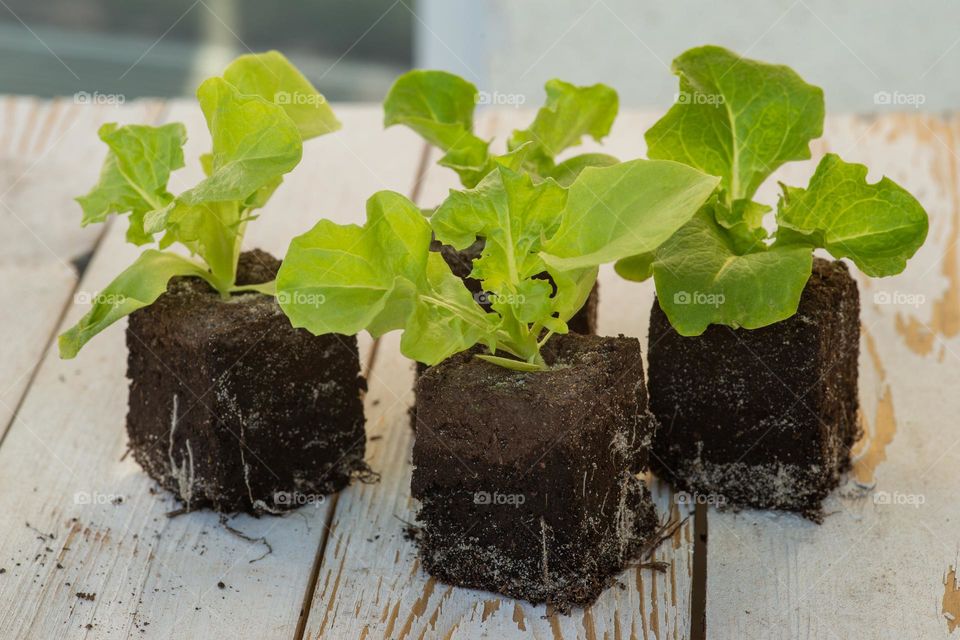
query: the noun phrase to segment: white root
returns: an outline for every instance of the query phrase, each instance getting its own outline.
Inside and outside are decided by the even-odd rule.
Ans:
[[[168,445],[168,454],[171,475],[177,484],[179,495],[186,505],[186,510],[190,512],[195,479],[194,464],[192,450],[189,440],[185,441],[187,455],[183,457],[179,466],[174,460],[174,438],[178,423],[178,396],[174,394]]]

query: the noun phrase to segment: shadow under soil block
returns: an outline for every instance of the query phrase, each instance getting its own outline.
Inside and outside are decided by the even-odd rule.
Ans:
[[[850,465],[849,454],[860,433],[857,419],[858,399],[859,299],[857,287],[845,264],[816,258],[795,317],[753,331],[713,325],[698,337],[682,337],[674,331],[656,300],[652,309],[649,336],[649,381],[652,409],[660,422],[651,463],[655,471],[680,489],[712,498],[715,503],[797,511],[816,521],[822,520],[821,500],[834,488]]]
[[[131,314],[127,332],[129,393],[127,428],[134,457],[149,475],[184,502],[186,508],[211,507],[219,511],[275,512],[298,507],[344,488],[354,475],[367,473],[362,396],[366,384],[360,373],[356,337],[333,335],[316,337],[304,330],[292,328],[274,298],[256,293],[236,294],[226,301],[202,280],[190,277],[174,279],[154,304]],[[265,252],[255,251],[240,255],[237,284],[254,284],[273,280],[281,263]]]
[[[562,611],[592,603],[655,535],[657,519],[647,486],[632,472],[639,450],[647,453],[656,424],[647,409],[639,341],[635,339],[571,335],[553,337],[543,355],[553,368],[543,372],[519,372],[493,365],[463,352],[428,370],[417,382],[420,421],[413,453],[412,496],[421,502],[415,538],[425,570],[445,583],[487,590],[536,603],[549,602]]]

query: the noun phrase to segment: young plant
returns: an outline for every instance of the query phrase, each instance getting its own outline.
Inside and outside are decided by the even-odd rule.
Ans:
[[[473,188],[499,164],[506,164],[531,175],[537,181],[552,177],[563,186],[569,185],[585,167],[614,165],[619,160],[606,154],[590,153],[575,156],[558,164],[555,159],[562,151],[580,144],[583,137],[589,135],[598,142],[608,134],[618,111],[618,96],[612,88],[602,84],[580,87],[555,79],[546,83],[547,101],[528,128],[514,131],[507,141],[507,153],[498,155],[490,153],[489,143],[473,133],[474,108],[481,100],[481,95],[473,84],[451,73],[428,70],[413,70],[396,79],[384,102],[385,126],[400,124],[407,126],[444,152],[439,164],[457,172],[464,187]]]
[[[87,195],[77,198],[83,212],[82,225],[106,221],[111,214],[128,215],[127,240],[139,246],[157,242],[159,247],[145,250],[137,260],[96,296],[91,309],[77,324],[59,337],[60,357],[73,358],[87,341],[111,324],[138,309],[150,305],[164,292],[171,277],[195,276],[206,280],[225,300],[234,292],[254,290],[272,294],[273,283],[251,286],[236,286],[237,265],[246,225],[301,159],[303,140],[337,130],[340,125],[321,94],[280,52],[241,56],[227,67],[222,76],[209,78],[198,87],[197,96],[212,138],[212,151],[199,158],[206,177],[195,186],[175,196],[166,189],[170,173],[184,166],[183,146],[186,140],[185,126],[177,122],[161,126],[104,124],[98,135],[110,147],[97,184]],[[190,258],[165,250],[177,242],[194,256]]]
[[[762,222],[770,207],[752,200],[759,186],[784,162],[810,158],[809,141],[822,135],[824,107],[822,90],[806,83],[790,68],[749,60],[717,46],[690,49],[673,61],[673,70],[679,77],[680,100],[645,134],[650,158],[678,161],[721,179],[716,192],[690,222],[656,250],[617,262],[616,269],[623,277],[639,281],[654,276],[659,302],[674,328],[682,335],[700,335],[711,323],[753,329],[784,320],[797,312],[801,293],[811,273],[813,249],[823,248],[836,259],[849,258],[867,275],[879,277],[898,274],[925,240],[928,224],[926,212],[913,196],[888,178],[869,184],[865,165],[846,163],[833,153],[825,154],[806,188],[783,186],[776,213],[776,230],[769,234]],[[717,304],[690,304],[693,294]]]
[[[368,332],[375,337],[393,330],[403,330],[401,352],[430,366],[480,343],[490,351],[479,357],[509,368],[531,371],[548,368],[539,350],[552,333],[566,333],[566,323],[584,303],[596,278],[598,265],[654,249],[690,219],[714,190],[719,180],[676,162],[636,160],[607,167],[585,169],[568,188],[549,177],[536,184],[530,175],[499,163],[474,189],[453,192],[428,220],[407,197],[383,190],[368,199],[366,225],[338,225],[323,219],[311,230],[293,240],[277,278],[278,299],[295,327],[304,327],[315,334]],[[481,255],[474,263],[471,276],[481,281],[495,313],[484,313],[460,278],[455,276],[439,253],[429,251],[433,233],[442,242],[461,250],[482,237],[487,240]],[[555,293],[548,282],[535,276],[547,271],[556,285]]]

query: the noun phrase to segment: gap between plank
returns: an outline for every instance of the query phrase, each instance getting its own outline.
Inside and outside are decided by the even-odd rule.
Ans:
[[[693,570],[691,590],[691,613],[690,640],[706,640],[706,603],[708,536],[708,520],[707,516],[708,506],[697,502],[695,506],[694,519],[694,549]]]
[[[330,529],[333,523],[340,494],[339,492],[333,496],[329,510],[308,581],[298,621],[293,640],[303,640],[310,611],[329,539]],[[416,203],[419,197],[422,184],[426,176],[430,154],[430,146],[424,142],[420,155],[415,174],[415,178],[410,193],[410,199]],[[377,360],[380,342],[380,338],[376,338],[373,342],[366,362],[363,367],[363,375],[369,381]]]

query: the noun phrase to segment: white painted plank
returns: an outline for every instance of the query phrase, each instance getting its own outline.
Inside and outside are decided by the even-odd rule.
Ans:
[[[709,513],[707,628],[708,637],[762,639],[799,638],[949,638],[960,613],[957,583],[953,580],[960,540],[956,525],[960,517],[960,503],[956,499],[959,435],[956,429],[960,398],[953,390],[960,379],[960,279],[957,250],[960,217],[957,160],[958,121],[913,115],[829,120],[824,140],[815,146],[814,159],[779,174],[791,184],[804,185],[820,153],[829,150],[870,166],[872,180],[885,173],[914,193],[926,207],[932,222],[927,242],[902,275],[875,282],[859,276],[864,334],[861,343],[861,409],[866,436],[857,449],[851,480],[827,499],[824,509],[830,514],[820,527],[793,515],[746,511],[739,513]],[[853,479],[868,487],[876,483],[873,491],[858,488]],[[903,304],[883,304],[885,295]],[[908,296],[924,296],[916,307]]]
[[[169,496],[152,494],[153,483],[130,458],[120,461],[126,446],[124,423],[126,408],[125,352],[122,326],[113,327],[88,344],[77,360],[64,362],[49,351],[0,452],[0,508],[5,524],[0,531],[0,623],[5,638],[87,637],[234,638],[294,637],[330,506],[306,507],[284,518],[235,518],[231,526],[254,538],[265,537],[274,552],[259,560],[266,546],[240,539],[226,530],[211,512],[197,512],[169,519],[163,515],[177,506]],[[344,221],[360,219],[365,198],[378,188],[408,189],[413,181],[421,147],[415,137],[401,130],[381,131],[379,108],[334,106],[344,125],[344,131],[308,142],[302,165],[249,229],[249,247],[258,245],[281,254],[290,238],[324,215]],[[111,227],[80,288],[101,287],[134,258],[137,250],[124,244],[122,224]],[[186,120],[191,138],[187,152],[188,166],[209,143],[197,108],[180,103],[173,106],[171,117]],[[179,189],[198,177],[195,169],[190,176],[175,174],[174,184]],[[75,321],[84,308],[71,308],[66,323]],[[96,594],[93,601],[77,597],[80,592]],[[57,536],[40,540],[35,529]],[[110,499],[122,495],[119,505]]]
[[[666,573],[629,569],[619,577],[625,588],[610,588],[590,609],[574,611],[570,616],[548,615],[549,609],[484,592],[457,588],[435,582],[420,567],[413,544],[403,537],[404,524],[414,520],[416,506],[410,497],[410,459],[412,439],[407,412],[412,401],[413,365],[399,354],[397,335],[390,335],[381,340],[368,394],[368,434],[377,439],[368,446],[368,460],[383,475],[379,485],[352,487],[340,495],[304,638],[527,638],[649,638],[686,637],[689,627],[693,527],[691,520],[657,551],[656,559],[671,563]],[[653,287],[623,282],[609,269],[604,269],[601,284],[600,332],[640,336],[644,343]],[[627,159],[643,153],[642,131],[653,121],[649,116],[624,114],[606,150]],[[457,185],[453,172],[430,165],[420,199],[421,206],[433,206],[443,198],[447,188]],[[477,128],[484,136],[501,135],[531,118],[529,113],[502,111],[485,114]],[[656,483],[653,489],[662,515],[671,510],[669,490]]]
[[[71,260],[91,250],[102,232],[102,228],[80,228],[80,209],[72,199],[85,192],[96,179],[100,165],[85,159],[102,157],[103,148],[96,131],[105,122],[151,122],[160,116],[163,106],[160,101],[140,101],[125,105],[77,105],[72,99],[46,100],[10,96],[0,99],[0,222],[5,230],[0,238],[0,278],[7,303],[0,307],[0,325],[8,338],[0,342],[0,439],[5,432],[78,280]]]

